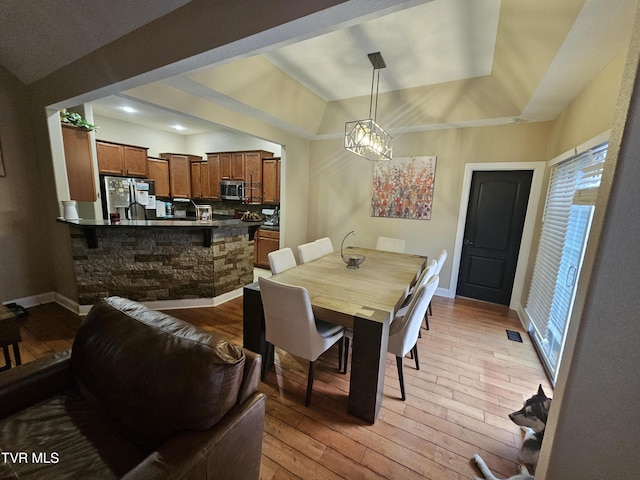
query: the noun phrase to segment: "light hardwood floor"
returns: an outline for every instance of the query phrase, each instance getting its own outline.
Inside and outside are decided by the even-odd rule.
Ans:
[[[405,359],[406,402],[401,402],[395,360],[390,354],[387,361],[383,407],[379,418],[374,425],[369,425],[347,414],[349,375],[337,373],[337,350],[330,350],[318,363],[311,407],[304,407],[307,363],[276,349],[276,363],[259,389],[268,396],[261,473],[261,479],[349,479],[368,478],[409,479],[470,479],[479,474],[469,461],[473,453],[480,453],[491,468],[501,476],[513,475],[522,438],[520,429],[508,419],[507,414],[522,407],[522,401],[534,394],[540,382],[551,397],[552,391],[532,345],[517,319],[504,307],[463,299],[452,300],[435,297],[429,332],[423,329],[418,344],[421,369],[417,372],[413,360]],[[23,337],[21,351],[24,362],[70,347],[81,319],[55,304],[47,304],[29,309],[29,315],[19,320]],[[223,333],[238,344],[242,344],[242,299],[238,298],[217,307],[169,311],[173,315],[207,329]],[[518,343],[507,340],[505,329],[520,331],[524,342]]]

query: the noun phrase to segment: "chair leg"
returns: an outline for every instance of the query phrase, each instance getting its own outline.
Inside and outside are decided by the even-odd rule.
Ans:
[[[429,327],[429,322],[428,318],[429,314],[427,313],[426,312],[424,317],[425,325],[425,329],[427,330],[431,329]]]
[[[396,356],[397,367],[400,385],[401,393],[401,397],[404,402],[406,399],[404,382],[403,373],[403,366],[402,357]]]
[[[420,370],[418,355],[417,343],[415,344],[412,350],[413,352],[413,358],[415,359],[416,369],[416,370]]]
[[[0,368],[0,371],[7,370],[11,368],[11,363],[9,351],[9,347],[5,345],[6,346],[2,346],[5,362],[5,366]]]
[[[342,371],[343,367],[342,367],[344,343],[345,337],[343,336],[339,342],[338,362],[338,371]]]
[[[14,355],[16,362],[16,366],[21,365],[21,358],[19,349],[19,345],[18,343],[14,343],[13,346]]]
[[[262,366],[261,380],[264,382],[265,381],[268,367],[267,368],[268,362],[265,360],[269,358],[271,354],[272,356],[274,347],[272,343],[266,342],[266,350],[265,355],[266,359],[263,359]]]
[[[315,368],[315,362],[311,361],[309,364],[308,380],[307,391],[306,395],[305,406],[310,406],[312,390]]]
[[[350,344],[350,340],[347,336],[343,339],[345,340],[344,349],[345,347],[344,354],[343,374],[347,374],[349,355]]]
[[[428,313],[429,315],[433,315],[432,310],[431,301],[428,306]]]

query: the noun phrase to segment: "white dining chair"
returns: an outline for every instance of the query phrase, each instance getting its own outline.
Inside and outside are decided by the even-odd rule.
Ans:
[[[259,277],[259,283],[265,318],[265,338],[267,342],[267,359],[275,346],[286,351],[291,354],[309,361],[309,368],[305,406],[310,405],[315,368],[315,363],[319,356],[340,341],[338,370],[342,369],[342,343],[344,327],[315,319],[312,309],[308,291],[304,287],[292,286],[283,284],[269,278]],[[264,381],[266,374],[266,368],[263,368],[262,377]]]
[[[420,273],[417,281],[411,288],[401,307],[396,311],[392,324],[398,321],[403,322],[402,318],[406,315],[412,300],[414,293],[419,290],[420,287],[424,286],[427,282],[434,274],[437,264],[436,260],[432,260]],[[345,327],[345,350],[343,367],[343,373],[347,374],[348,363],[350,351],[350,344],[352,344],[353,336],[353,330]],[[429,329],[427,316],[425,310],[425,314],[424,318],[427,323],[427,330]]]
[[[404,253],[405,247],[405,240],[398,238],[379,236],[377,240],[376,247],[377,250],[380,250],[393,252]]]
[[[298,252],[300,260],[303,264],[308,263],[321,257],[322,257],[320,246],[315,242],[312,242],[304,244],[298,246]]]
[[[446,261],[448,254],[447,250],[443,249],[440,253],[437,258],[437,267],[435,271],[435,275],[440,275],[441,270],[445,261]],[[432,315],[432,308],[431,303],[430,301],[428,308],[428,315]],[[427,331],[429,328],[428,319],[426,316],[426,327]]]
[[[290,269],[296,267],[297,265],[292,249],[287,247],[281,249],[273,251],[268,254],[268,259],[270,267],[271,273],[275,275]]]
[[[427,282],[419,287],[413,295],[406,313],[403,317],[395,318],[390,327],[388,346],[388,352],[396,356],[396,360],[402,400],[406,400],[403,372],[403,359],[410,351],[413,355],[417,371],[420,369],[418,355],[417,342],[420,329],[429,303],[438,285],[439,279],[438,275],[432,275]]]
[[[320,249],[322,256],[326,255],[335,251],[331,240],[329,237],[324,237],[315,241],[318,245]]]

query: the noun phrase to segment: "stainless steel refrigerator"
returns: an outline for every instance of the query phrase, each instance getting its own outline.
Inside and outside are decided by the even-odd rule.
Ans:
[[[114,213],[119,213],[121,219],[137,220],[156,219],[156,204],[155,185],[153,180],[145,179],[110,176],[101,176],[101,192],[104,220],[109,219],[109,214]]]

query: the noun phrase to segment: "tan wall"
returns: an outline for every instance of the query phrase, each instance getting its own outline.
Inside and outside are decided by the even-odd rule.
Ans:
[[[549,126],[546,122],[537,123],[461,129],[439,130],[399,135],[394,139],[394,157],[437,155],[432,218],[428,221],[384,218],[374,218],[370,216],[373,164],[367,160],[344,150],[342,139],[313,142],[310,166],[308,240],[324,236],[330,236],[337,248],[343,236],[351,230],[356,230],[356,235],[348,240],[351,244],[374,248],[378,235],[406,238],[406,251],[433,257],[442,249],[447,249],[450,255],[441,273],[440,287],[449,286],[451,270],[451,257],[454,247],[465,165],[470,163],[543,161],[545,157]]]
[[[46,208],[43,208],[43,184],[46,180],[46,173],[38,167],[26,87],[0,66],[0,140],[5,173],[0,179],[0,303],[53,290],[55,283],[52,275],[51,252],[46,233]]]
[[[623,50],[602,71],[569,105],[554,121],[551,131],[547,158],[551,159],[611,128],[614,120],[615,110],[627,53],[627,49]]]

